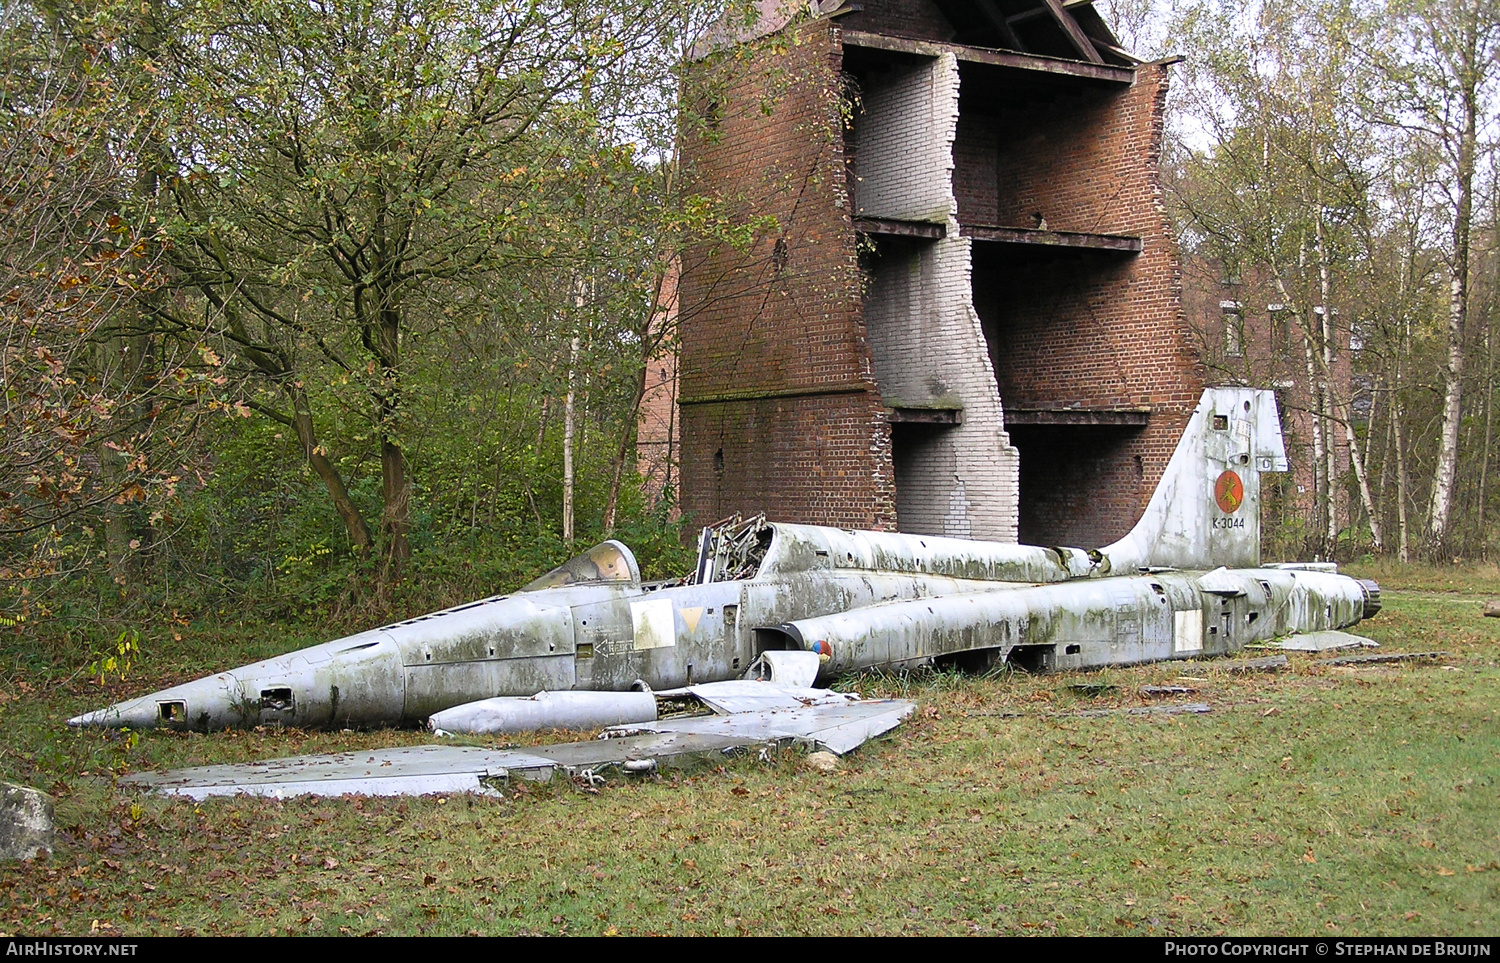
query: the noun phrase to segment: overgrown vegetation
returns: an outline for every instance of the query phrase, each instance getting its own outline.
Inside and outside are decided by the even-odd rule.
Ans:
[[[673,145],[688,126],[680,64],[709,18],[723,12],[692,0],[649,9],[575,2],[457,7],[423,0],[297,5],[70,2],[7,4],[0,18],[0,196],[7,212],[0,240],[0,617],[8,630],[70,634],[253,605],[263,618],[374,618],[502,589],[595,539],[619,532],[677,575],[671,491],[643,493],[633,466],[634,431],[650,358],[671,347],[670,285],[685,241],[740,244],[743,225],[684,188]]]
[[[456,796],[407,799],[213,800],[198,804],[117,790],[114,778],[128,771],[428,741],[420,732],[313,733],[277,730],[209,734],[70,732],[62,721],[76,711],[320,638],[276,636],[219,622],[157,630],[128,682],[96,683],[34,663],[30,650],[12,647],[0,655],[1,772],[55,793],[64,842],[52,858],[0,867],[0,931],[21,933],[750,934],[1488,934],[1500,923],[1495,747],[1500,740],[1500,621],[1479,616],[1493,571],[1446,569],[1385,583],[1387,609],[1361,628],[1391,650],[1448,650],[1444,662],[1330,671],[1295,653],[1288,673],[1231,675],[1217,662],[1165,663],[1081,677],[1117,687],[1093,698],[1073,693],[1074,676],[903,676],[854,679],[865,694],[896,693],[920,701],[915,717],[888,737],[858,750],[833,774],[804,768],[799,752],[589,791],[564,783],[514,788],[503,799]],[[1173,681],[1199,690],[1181,699],[1212,704],[1208,715],[1080,717],[1078,710],[1146,705],[1139,686]]]

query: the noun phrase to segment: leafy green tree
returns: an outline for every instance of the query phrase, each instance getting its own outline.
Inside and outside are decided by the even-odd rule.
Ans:
[[[168,342],[156,337],[140,311],[167,283],[160,224],[151,216],[146,148],[154,141],[159,117],[138,109],[137,91],[122,79],[121,61],[130,57],[130,9],[16,2],[0,12],[0,290],[0,588],[15,588],[3,605],[19,615],[35,601],[39,577],[92,561],[86,533],[101,522],[113,535],[108,555],[112,574],[123,581],[124,558],[141,544],[125,526],[130,511],[152,519],[159,518],[163,500],[202,466],[192,441],[199,416],[221,407],[219,360],[202,337]]]
[[[518,264],[544,275],[557,269],[581,277],[605,236],[576,247],[549,205],[593,168],[592,144],[569,128],[599,123],[579,92],[587,88],[620,111],[632,89],[670,75],[642,76],[663,52],[663,19],[625,4],[485,2],[457,7],[439,0],[359,1],[350,3],[205,5],[175,22],[160,64],[163,94],[183,121],[169,142],[178,170],[171,183],[171,261],[178,283],[199,293],[203,307],[162,306],[161,321],[187,333],[208,324],[233,347],[233,359],[271,388],[248,403],[294,430],[307,460],[330,493],[356,552],[380,544],[384,573],[395,577],[410,554],[412,484],[408,452],[421,427],[412,421],[413,372],[427,362],[413,356],[420,345],[438,365],[447,355],[441,333],[484,322],[486,299],[505,290]],[[382,510],[377,534],[366,525],[318,428],[313,397],[327,397],[363,418],[380,463]]]
[[[1498,132],[1495,108],[1500,82],[1500,4],[1492,0],[1389,0],[1378,27],[1368,32],[1370,74],[1378,80],[1363,91],[1366,109],[1375,120],[1390,130],[1402,150],[1432,157],[1431,175],[1416,197],[1441,211],[1442,237],[1435,240],[1447,267],[1449,292],[1446,316],[1446,358],[1442,368],[1442,412],[1426,529],[1426,550],[1433,559],[1446,559],[1451,555],[1450,530],[1458,483],[1465,369],[1472,309],[1474,206]]]

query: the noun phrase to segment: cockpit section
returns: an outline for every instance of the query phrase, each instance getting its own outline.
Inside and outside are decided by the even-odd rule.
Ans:
[[[774,531],[762,514],[746,520],[736,515],[703,529],[699,541],[698,558],[694,573],[688,579],[689,584],[705,584],[753,578],[758,572],[772,542]]]
[[[519,592],[531,592],[574,585],[606,583],[639,584],[641,580],[640,569],[630,549],[618,540],[608,540],[596,545],[524,586]]]

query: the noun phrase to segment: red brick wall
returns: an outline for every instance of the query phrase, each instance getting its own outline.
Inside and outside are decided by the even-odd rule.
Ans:
[[[766,512],[773,519],[858,529],[894,528],[893,488],[890,468],[877,478],[877,467],[890,464],[889,442],[876,439],[884,447],[872,452],[872,418],[883,418],[883,410],[871,411],[871,395],[860,391],[843,394],[774,398],[730,403],[689,405],[683,408],[684,478],[690,480],[688,513],[704,524],[734,513]]]
[[[955,39],[955,28],[931,0],[864,0],[861,10],[839,17],[839,23],[845,29],[916,39],[947,42]]]
[[[678,299],[678,267],[674,262],[663,279],[659,297],[659,310],[653,321],[655,334],[662,339],[647,365],[645,388],[637,416],[637,469],[643,477],[644,489],[654,504],[665,498],[673,499],[674,512],[679,512],[679,456],[680,426],[677,415],[677,351],[676,324],[679,312]]]
[[[1049,230],[1140,236],[1145,249],[1133,258],[1093,251],[1022,258],[991,245],[975,245],[975,296],[1006,408],[1150,408],[1149,424],[1142,430],[1116,429],[1103,483],[1113,486],[1109,496],[1082,507],[1054,483],[1088,463],[1088,428],[1034,429],[1015,439],[1022,456],[1023,539],[1044,531],[1052,542],[1069,533],[1091,533],[1090,543],[1104,543],[1126,533],[1144,508],[1205,384],[1194,335],[1182,315],[1179,253],[1163,204],[1158,172],[1167,68],[1146,65],[1129,90],[1076,92],[1056,103],[1037,103],[1005,112],[998,127],[1010,132],[996,151],[996,222],[1005,226],[1032,228],[1040,211]],[[968,196],[959,194],[960,219],[989,202],[973,190],[973,178]],[[1032,456],[1061,460],[1050,471],[1027,466],[1028,446]]]
[[[1011,441],[1020,450],[1020,501],[1019,540],[1024,544],[1049,544],[1091,548],[1110,543],[1128,532],[1142,509],[1140,501],[1146,454],[1139,450],[1141,428],[1025,426],[1010,426]]]
[[[972,100],[961,95],[959,117],[953,149],[954,159],[953,187],[960,223],[992,225],[999,224],[999,194],[997,162],[1002,128],[994,115],[977,113],[972,108]],[[1013,225],[1030,228],[1033,224],[1028,223]]]
[[[895,527],[894,490],[888,427],[875,385],[860,312],[859,278],[842,149],[842,123],[838,104],[841,49],[834,24],[822,20],[776,38],[759,53],[726,52],[702,67],[710,79],[716,120],[704,136],[688,137],[683,150],[695,186],[727,207],[739,224],[760,219],[748,248],[702,243],[688,252],[683,266],[681,336],[682,495],[684,512],[699,524],[730,514],[764,512],[778,520],[872,528]]]

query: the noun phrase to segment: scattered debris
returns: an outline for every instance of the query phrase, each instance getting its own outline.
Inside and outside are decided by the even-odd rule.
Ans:
[[[1317,652],[1356,648],[1379,648],[1379,644],[1370,639],[1344,632],[1333,630],[1305,633],[1296,633],[1283,639],[1268,643],[1266,647],[1290,651]]]
[[[1269,657],[1241,660],[1228,660],[1216,666],[1223,671],[1235,673],[1262,672],[1275,672],[1287,668],[1289,664],[1288,658],[1283,655]]]
[[[1088,696],[1097,696],[1110,692],[1117,691],[1119,687],[1113,684],[1095,681],[1071,683],[1068,687],[1072,692]]]
[[[1139,691],[1142,696],[1159,698],[1172,696],[1193,694],[1199,691],[1193,687],[1178,685],[1148,685],[1141,687]]]
[[[1495,617],[1500,618],[1500,599],[1486,601],[1484,607],[1483,616],[1488,617]]]
[[[52,799],[40,790],[0,781],[0,860],[30,860],[43,853],[51,853],[55,845]]]
[[[1095,717],[1116,714],[1139,715],[1154,715],[1199,714],[1211,712],[1213,707],[1206,703],[1184,703],[1184,704],[1138,707],[1124,707],[1113,709],[1101,709],[1080,711],[1072,714],[1081,717]]]
[[[1359,682],[1370,683],[1387,681],[1399,678],[1399,673],[1396,669],[1378,666],[1352,666],[1345,665],[1329,667],[1326,671],[1330,674],[1346,677]]]
[[[1365,654],[1345,656],[1317,661],[1313,666],[1322,667],[1386,663],[1408,661],[1433,661],[1451,656],[1448,651],[1425,651],[1422,652]]]

